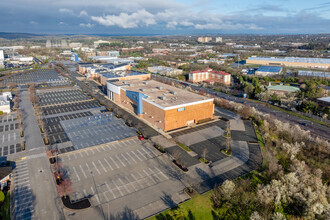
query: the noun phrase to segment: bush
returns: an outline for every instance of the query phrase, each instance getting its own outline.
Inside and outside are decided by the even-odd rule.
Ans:
[[[4,220],[8,220],[12,219],[10,217],[10,193],[8,192],[2,205],[0,209],[0,214],[1,218],[0,219]]]

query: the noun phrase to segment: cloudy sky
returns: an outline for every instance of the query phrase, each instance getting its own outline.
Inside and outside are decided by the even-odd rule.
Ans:
[[[103,34],[118,35],[123,34],[127,35],[144,34],[199,34],[226,33],[271,34],[330,33],[330,1],[318,0],[0,0],[0,32],[14,32],[56,34]]]

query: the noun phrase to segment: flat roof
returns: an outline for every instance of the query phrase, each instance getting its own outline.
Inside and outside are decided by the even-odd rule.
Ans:
[[[330,96],[326,97],[320,98],[317,99],[324,102],[330,103]]]
[[[162,108],[176,107],[183,106],[191,104],[196,104],[205,102],[209,101],[213,101],[213,99],[184,90],[165,84],[158,82],[154,80],[125,80],[121,81],[110,82],[113,84],[124,88],[125,90],[137,92],[141,93],[147,96],[144,100],[154,103]]]
[[[99,73],[104,77],[109,79],[113,78],[124,77],[137,75],[141,75],[150,74],[148,73],[140,72],[132,70],[128,71],[117,71],[111,72]]]
[[[265,72],[280,72],[282,69],[282,67],[278,66],[263,66],[259,67],[256,71]]]
[[[279,85],[271,85],[273,86],[268,86],[267,89],[270,90],[284,91],[289,92],[296,92],[300,90],[299,88],[291,86]]]
[[[322,58],[315,58],[297,57],[265,57],[251,56],[253,57],[250,57],[246,60],[258,60],[283,62],[289,62],[306,63],[313,63],[326,64],[330,64],[330,59]]]

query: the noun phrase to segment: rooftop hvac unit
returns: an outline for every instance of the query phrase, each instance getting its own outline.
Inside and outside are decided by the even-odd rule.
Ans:
[[[145,82],[142,83],[146,85],[149,83],[145,81]]]
[[[172,91],[169,93],[176,95],[178,93],[176,91]]]
[[[158,86],[157,89],[162,90],[164,88],[162,86]]]
[[[145,92],[147,90],[143,88],[141,89],[140,90],[140,91]]]
[[[133,85],[131,84],[127,84],[129,87]]]
[[[166,100],[166,97],[165,96],[161,96],[160,99],[162,100]]]

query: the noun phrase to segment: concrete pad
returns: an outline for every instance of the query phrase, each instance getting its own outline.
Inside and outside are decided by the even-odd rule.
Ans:
[[[223,135],[224,131],[220,128],[216,126],[211,126],[213,127],[210,127],[193,132],[187,134],[181,135],[175,138],[178,142],[185,144],[187,146],[189,146],[215,137]]]
[[[231,119],[230,122],[230,129],[232,130],[245,131],[245,127],[243,122],[244,121],[238,118],[235,119]]]

